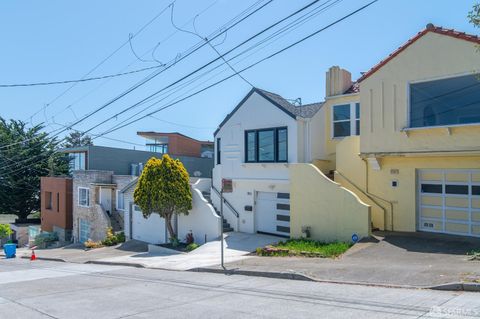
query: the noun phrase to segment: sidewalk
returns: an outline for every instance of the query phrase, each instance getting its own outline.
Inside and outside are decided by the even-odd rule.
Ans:
[[[220,258],[221,244],[220,239],[206,243],[190,253],[180,253],[177,251],[165,248],[156,248],[162,251],[159,253],[146,253],[112,257],[97,260],[96,263],[124,265],[133,265],[141,267],[162,269],[167,270],[188,270],[201,267],[211,267],[220,264]],[[258,247],[260,247],[277,242],[282,239],[280,237],[258,234],[251,234],[233,232],[225,234],[224,249],[225,260],[230,261],[240,261],[251,256],[247,256]]]
[[[418,235],[393,233],[374,237],[372,241],[357,244],[339,259],[321,258],[283,257],[259,257],[255,256],[239,261],[227,262],[226,268],[229,273],[248,274],[271,277],[334,282],[343,282],[373,285],[422,288],[428,288],[449,285],[445,288],[455,287],[449,284],[455,283],[459,289],[458,284],[469,283],[476,286],[480,292],[480,261],[469,261],[466,252],[480,248],[480,240],[466,240],[462,238],[425,235]],[[218,266],[196,270],[201,271],[225,272]]]
[[[60,248],[48,249],[41,249],[35,250],[36,257],[39,259],[77,263],[86,263],[101,259],[117,256],[117,257],[133,255],[147,251],[147,244],[136,240],[132,240],[115,246],[105,247],[95,249],[85,250],[83,244],[74,244]],[[17,250],[17,257],[24,258],[30,258],[31,254],[31,250],[22,248]]]

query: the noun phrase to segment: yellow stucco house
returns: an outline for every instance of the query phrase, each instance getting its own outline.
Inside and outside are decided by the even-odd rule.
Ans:
[[[331,68],[327,77],[327,96],[324,106],[325,138],[324,143],[325,155],[313,162],[326,174],[333,172],[335,181],[356,194],[364,202],[370,205],[373,229],[414,232],[425,231],[480,237],[480,53],[478,49],[480,39],[476,36],[430,25],[366,73],[352,87],[348,72],[337,67]]]

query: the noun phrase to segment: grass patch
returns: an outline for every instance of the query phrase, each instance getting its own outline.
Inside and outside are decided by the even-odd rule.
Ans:
[[[351,243],[339,242],[324,243],[317,241],[305,239],[290,239],[280,242],[275,245],[270,245],[263,248],[257,248],[256,255],[263,256],[294,256],[317,257],[329,257],[331,258],[336,257],[346,252],[352,245]]]

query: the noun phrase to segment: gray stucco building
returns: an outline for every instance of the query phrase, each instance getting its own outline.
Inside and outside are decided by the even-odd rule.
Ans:
[[[102,170],[111,171],[116,175],[138,175],[145,163],[152,157],[162,158],[163,153],[107,147],[90,145],[92,146],[86,146],[61,149],[62,153],[68,153],[71,159],[70,164],[71,172],[79,170]],[[178,158],[183,164],[191,177],[199,177],[210,178],[213,167],[213,158],[186,156],[171,156],[174,158]]]

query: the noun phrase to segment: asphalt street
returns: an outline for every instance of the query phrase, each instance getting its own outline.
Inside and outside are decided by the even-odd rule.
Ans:
[[[113,266],[24,260],[18,259],[9,260],[1,259],[0,264],[0,318],[203,318],[467,318],[480,317],[480,293],[435,291],[431,290],[386,288],[358,285],[335,284],[218,274],[160,270]]]

